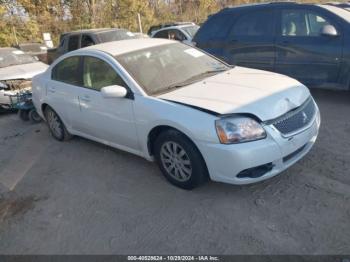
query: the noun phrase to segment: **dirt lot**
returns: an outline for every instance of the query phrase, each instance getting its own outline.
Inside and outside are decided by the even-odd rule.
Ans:
[[[234,186],[211,182],[193,191],[184,191],[167,183],[156,166],[138,157],[80,138],[63,143],[52,140],[44,124],[34,125],[20,121],[15,114],[0,115],[0,247],[0,254],[46,254],[71,253],[107,254],[111,253],[128,254],[165,254],[169,253],[196,254],[202,253],[217,254],[350,254],[350,93],[323,91],[318,90],[314,95],[320,107],[323,121],[318,141],[310,153],[300,162],[279,176],[265,182],[248,186]]]

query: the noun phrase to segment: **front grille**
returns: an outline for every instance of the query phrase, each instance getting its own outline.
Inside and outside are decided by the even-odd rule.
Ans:
[[[304,104],[297,108],[272,121],[271,124],[284,135],[292,133],[297,131],[305,127],[310,124],[310,123],[314,118],[316,111],[315,103],[314,102],[312,98],[310,97]]]

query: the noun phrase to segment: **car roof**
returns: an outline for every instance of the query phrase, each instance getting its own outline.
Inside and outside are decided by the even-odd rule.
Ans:
[[[87,33],[98,33],[114,31],[125,30],[127,29],[121,28],[98,28],[96,29],[85,29],[73,31],[66,32],[61,35],[65,35],[76,34]]]
[[[172,29],[180,29],[193,26],[197,26],[200,27],[196,24],[185,24],[181,25],[178,25],[165,27],[155,30],[154,29],[151,33],[152,36],[161,31]]]
[[[118,41],[108,42],[87,47],[78,50],[96,50],[108,53],[114,56],[123,54],[135,51],[162,45],[174,43],[178,43],[177,41],[157,38],[140,38],[136,39],[120,40]]]
[[[240,11],[245,9],[249,9],[255,7],[263,7],[275,5],[299,5],[299,3],[292,1],[276,1],[274,2],[268,2],[254,3],[244,4],[236,6],[230,6],[222,9],[219,13],[222,13],[236,11]]]
[[[166,27],[164,27],[158,30],[157,31],[169,29],[175,29],[187,27],[199,26],[195,24],[186,24],[184,25],[178,25]]]

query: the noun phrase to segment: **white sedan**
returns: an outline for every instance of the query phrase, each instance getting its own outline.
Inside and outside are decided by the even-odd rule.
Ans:
[[[319,110],[308,89],[296,80],[279,74],[239,67],[231,67],[215,58],[197,49],[174,41],[159,39],[135,39],[96,45],[66,54],[53,63],[46,72],[33,79],[33,100],[38,112],[45,119],[54,138],[61,141],[69,139],[73,135],[81,136],[143,157],[151,161],[155,159],[164,175],[172,184],[190,190],[208,179],[234,184],[247,184],[273,177],[299,160],[310,150],[316,139],[320,124]]]

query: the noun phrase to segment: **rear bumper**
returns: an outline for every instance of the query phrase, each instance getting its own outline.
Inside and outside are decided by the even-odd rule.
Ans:
[[[293,136],[287,138],[282,136],[278,131],[271,126],[265,126],[267,137],[266,139],[239,144],[230,145],[203,143],[199,142],[197,144],[206,162],[210,176],[213,181],[223,182],[233,184],[248,184],[258,182],[275,176],[291,166],[306,155],[315,143],[317,137],[320,124],[320,118],[318,108],[316,116],[311,125],[305,130]],[[246,176],[251,170],[258,170],[252,177]]]

